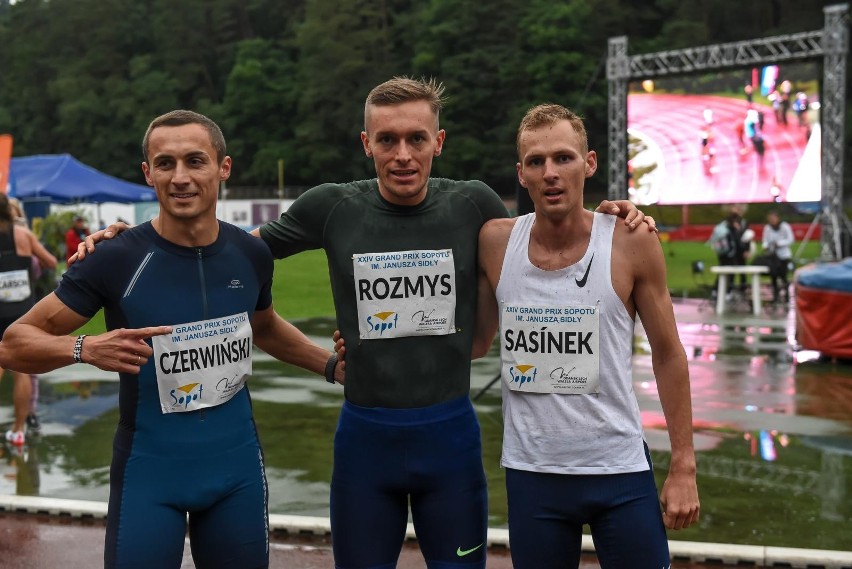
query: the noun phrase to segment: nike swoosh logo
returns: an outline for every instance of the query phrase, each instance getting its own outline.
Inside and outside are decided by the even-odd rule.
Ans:
[[[585,286],[589,275],[590,268],[592,264],[594,256],[594,252],[591,258],[582,278],[582,279],[575,279],[577,286],[581,288]]]
[[[467,550],[463,550],[459,546],[456,553],[458,557],[462,557],[467,555],[481,548],[483,544],[482,543],[477,546],[473,548]]]

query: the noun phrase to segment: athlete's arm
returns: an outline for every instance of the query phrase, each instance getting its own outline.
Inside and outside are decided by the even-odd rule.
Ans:
[[[615,201],[603,200],[595,210],[597,213],[605,213],[615,215],[624,219],[624,224],[632,230],[638,227],[644,222],[647,226],[649,231],[653,232],[657,231],[655,220],[650,216],[646,216],[642,211],[638,209],[634,203],[628,200],[617,200]]]
[[[331,356],[331,352],[318,346],[312,342],[297,328],[282,318],[271,305],[267,309],[255,311],[252,320],[252,327],[255,345],[268,354],[283,362],[291,364],[313,372],[319,375],[324,375],[326,364]],[[340,383],[344,383],[343,362],[339,361],[335,368],[335,380]]]
[[[471,359],[481,358],[488,353],[499,326],[499,310],[495,294],[509,237],[515,222],[515,219],[493,219],[484,224],[479,233],[478,252],[478,281],[477,310]]]
[[[26,373],[42,373],[54,370],[74,363],[73,353],[77,337],[68,335],[87,322],[87,318],[75,312],[62,302],[55,294],[51,293],[35,305],[31,310],[7,328],[0,345],[0,367]],[[145,340],[153,336],[171,332],[171,327],[165,326],[135,329],[118,329],[98,335],[86,336],[82,344],[81,361],[107,371],[122,372],[138,374],[141,367],[154,352]]]
[[[480,262],[477,284],[477,306],[471,359],[477,359],[487,355],[498,329],[498,305],[493,291]]]
[[[42,267],[48,269],[54,269],[57,265],[57,258],[47,250],[40,242],[33,232],[26,229],[25,234],[27,239],[30,243],[30,249],[32,253],[39,261]]]
[[[678,335],[671,301],[667,288],[664,256],[656,235],[640,232],[630,233],[617,231],[618,237],[614,241],[614,264],[629,265],[633,278],[631,299],[646,331],[651,348],[653,368],[670,438],[672,453],[668,475],[660,495],[665,526],[671,529],[687,528],[698,520],[700,510],[696,479],[696,465],[693,442],[691,399],[687,359]],[[624,281],[613,277],[617,292],[624,293]]]

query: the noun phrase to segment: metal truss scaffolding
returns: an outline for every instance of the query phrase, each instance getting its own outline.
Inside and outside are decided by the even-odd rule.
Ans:
[[[768,65],[784,61],[823,58],[823,87],[821,95],[822,169],[821,256],[824,260],[835,260],[843,257],[843,231],[851,228],[843,210],[843,166],[846,70],[849,45],[848,3],[824,7],[825,23],[823,30],[737,42],[630,56],[628,52],[628,39],[624,36],[609,39],[607,69],[609,98],[608,111],[609,125],[608,134],[609,164],[608,199],[627,199],[627,100],[628,82],[633,79],[647,79],[661,76],[760,65]]]

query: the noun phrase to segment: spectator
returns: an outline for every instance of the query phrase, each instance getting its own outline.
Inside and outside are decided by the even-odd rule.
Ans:
[[[89,234],[89,230],[86,224],[86,220],[81,216],[75,216],[72,227],[68,229],[65,235],[66,251],[66,261],[77,252],[77,248],[85,239]]]
[[[731,210],[727,217],[715,226],[710,238],[707,243],[716,252],[718,260],[720,266],[740,266],[746,264],[746,258],[751,244],[747,232],[747,223],[743,216],[740,208],[735,206]],[[744,290],[746,286],[746,275],[740,275],[740,290]]]
[[[37,255],[31,255],[31,276],[35,302],[50,292],[55,284],[53,280],[54,271],[52,267],[43,267],[41,261]],[[31,374],[31,387],[30,408],[26,418],[27,432],[40,432],[41,425],[37,413],[37,407],[39,395],[39,380],[37,375]],[[15,198],[9,198],[9,205],[15,224],[28,229],[29,225],[24,211],[19,200]],[[46,290],[46,283],[49,283],[50,290]]]
[[[57,259],[48,252],[29,229],[16,223],[17,212],[14,212],[5,193],[0,193],[0,337],[9,325],[33,306],[35,298],[32,285],[33,256],[37,257],[43,266],[50,268],[56,267]],[[14,403],[14,418],[12,427],[6,434],[6,440],[19,449],[25,444],[25,425],[32,408],[33,382],[29,373],[12,372],[14,377],[13,399]],[[0,378],[4,374],[0,368]]]
[[[794,241],[794,235],[790,224],[781,220],[779,213],[775,210],[770,210],[767,215],[767,222],[763,231],[762,246],[767,255],[766,263],[769,268],[773,292],[773,303],[781,302],[781,292],[783,292],[784,302],[789,301],[788,282],[788,273],[792,255],[791,246]]]

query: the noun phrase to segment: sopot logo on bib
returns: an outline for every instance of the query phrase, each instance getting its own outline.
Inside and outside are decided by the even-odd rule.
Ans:
[[[535,366],[526,364],[521,364],[509,367],[509,373],[512,383],[517,383],[521,387],[526,383],[530,383],[535,381],[538,371]]]
[[[389,331],[395,328],[398,328],[399,322],[398,323],[399,316],[396,312],[390,311],[382,311],[367,317],[367,324],[371,333],[378,333],[379,337],[383,335],[385,331]]]
[[[203,385],[199,383],[192,383],[170,390],[170,396],[173,402],[172,405],[173,409],[182,407],[185,411],[192,403],[202,399]]]

